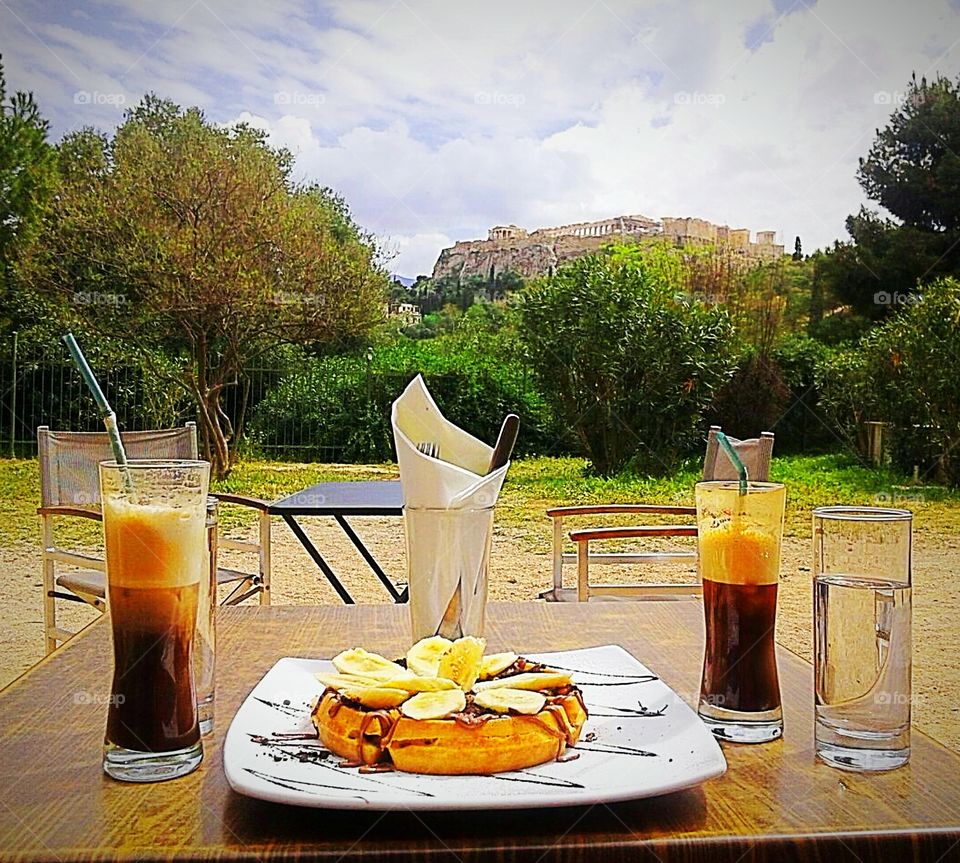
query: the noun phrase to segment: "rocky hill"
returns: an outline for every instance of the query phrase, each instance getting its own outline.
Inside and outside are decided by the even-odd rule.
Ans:
[[[784,246],[774,243],[775,231],[757,232],[757,242],[751,242],[749,229],[733,229],[697,219],[667,217],[657,221],[638,214],[593,222],[587,222],[527,231],[514,225],[492,227],[487,239],[463,241],[441,251],[432,273],[434,278],[479,276],[488,280],[505,271],[515,272],[527,278],[548,273],[564,262],[596,250],[612,242],[633,242],[659,238],[682,246],[712,244],[727,248],[743,256],[745,261],[772,260],[784,254]]]

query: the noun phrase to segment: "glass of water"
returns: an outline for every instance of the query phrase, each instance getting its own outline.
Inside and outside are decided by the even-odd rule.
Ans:
[[[911,565],[912,515],[908,510],[860,507],[821,507],[813,512],[814,586],[815,745],[817,757],[837,768],[859,771],[889,770],[907,764],[910,754],[911,691]]]

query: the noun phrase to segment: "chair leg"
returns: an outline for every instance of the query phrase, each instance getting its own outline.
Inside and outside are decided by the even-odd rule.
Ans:
[[[578,600],[582,602],[589,600],[589,540],[583,540],[578,542],[577,558],[578,570]]]
[[[271,573],[272,561],[271,556],[272,552],[271,545],[271,521],[269,513],[261,512],[259,516],[259,559],[260,585],[259,600],[261,605],[271,605]]]
[[[48,516],[41,516],[42,526],[42,574],[44,625],[45,651],[48,654],[57,648],[56,627],[56,613],[55,598],[53,594],[55,587],[55,562],[48,557],[47,550],[53,546],[53,530],[51,520]]]
[[[564,538],[563,529],[563,519],[561,515],[553,518],[553,548],[552,569],[554,593],[554,598],[559,600],[563,582],[562,571],[562,558]]]

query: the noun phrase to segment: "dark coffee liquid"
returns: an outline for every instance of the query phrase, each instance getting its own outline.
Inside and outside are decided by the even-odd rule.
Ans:
[[[200,737],[195,696],[191,648],[196,621],[199,584],[189,586],[154,588],[109,587],[109,603],[113,630],[115,665],[111,702],[109,707],[106,737],[109,743],[132,750],[151,752],[167,752],[186,748],[197,742]]]
[[[706,645],[701,698],[716,707],[728,710],[754,712],[771,710],[781,706],[775,652],[775,628],[777,583],[754,585],[716,582],[703,578],[703,594],[706,622]]]

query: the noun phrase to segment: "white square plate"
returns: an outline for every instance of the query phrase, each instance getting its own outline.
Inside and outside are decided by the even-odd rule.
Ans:
[[[398,772],[365,774],[354,767],[340,767],[341,757],[328,752],[318,741],[308,714],[323,688],[313,675],[334,669],[329,661],[282,658],[260,681],[237,712],[224,744],[224,770],[233,790],[255,798],[296,805],[342,809],[458,810],[581,805],[656,796],[693,786],[724,773],[727,764],[717,742],[693,711],[668,687],[620,646],[608,646],[530,655],[530,659],[570,671],[583,692],[590,715],[577,746],[578,758],[490,776],[425,776]]]

